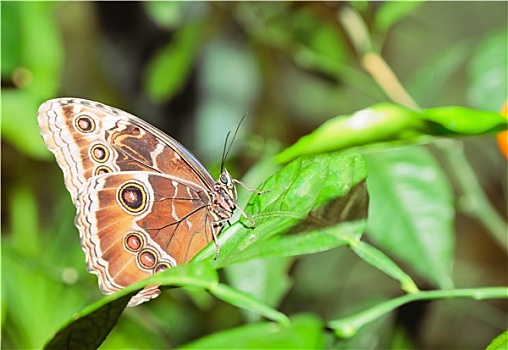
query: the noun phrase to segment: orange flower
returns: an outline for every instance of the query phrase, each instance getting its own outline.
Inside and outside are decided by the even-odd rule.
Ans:
[[[498,146],[501,151],[508,160],[508,131],[503,131],[497,135],[497,138]],[[501,110],[501,115],[508,119],[508,99],[504,104]]]

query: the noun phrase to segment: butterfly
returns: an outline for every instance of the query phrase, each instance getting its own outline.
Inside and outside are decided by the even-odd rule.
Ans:
[[[75,224],[79,230],[82,248],[85,254],[88,271],[97,275],[100,289],[104,294],[110,294],[147,277],[180,264],[187,263],[212,240],[216,241],[226,222],[237,208],[237,195],[235,183],[244,184],[236,180],[224,169],[216,182],[199,161],[183,146],[177,141],[143,120],[119,109],[96,102],[77,98],[56,98],[43,103],[39,108],[37,117],[41,133],[49,150],[54,153],[58,164],[63,171],[65,184],[77,209]],[[158,296],[160,292],[158,286],[148,286],[130,299],[128,306],[135,306]]]

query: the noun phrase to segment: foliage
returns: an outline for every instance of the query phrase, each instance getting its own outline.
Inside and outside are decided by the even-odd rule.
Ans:
[[[2,2],[2,348],[98,348],[106,338],[103,348],[477,348],[502,349],[506,341],[507,258],[506,219],[497,213],[506,213],[506,164],[493,139],[507,128],[507,120],[498,114],[507,95],[506,3],[328,2],[147,2],[143,3],[33,2]],[[240,191],[239,204],[256,225],[240,215],[219,237],[220,254],[215,260],[216,246],[210,245],[191,261],[102,299],[94,276],[87,273],[73,221],[74,209],[62,183],[62,176],[38,132],[35,114],[40,102],[63,95],[84,97],[117,106],[152,122],[188,145],[203,159],[219,159],[226,130],[233,130],[242,114],[249,112],[227,163],[232,174],[244,174],[242,182],[270,192],[260,195]],[[166,290],[154,301],[123,311],[130,295],[154,281]]]

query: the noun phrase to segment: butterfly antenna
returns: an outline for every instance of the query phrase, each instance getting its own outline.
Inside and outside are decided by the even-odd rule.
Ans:
[[[223,149],[221,164],[221,173],[224,171],[225,163],[227,155],[227,154],[229,151],[228,143],[228,139],[231,133],[230,131],[229,131],[226,136]]]
[[[224,145],[222,162],[221,165],[221,172],[224,170],[225,162],[230,151],[232,147],[234,141],[241,125],[243,121],[247,115],[247,114],[248,113],[244,114],[239,122],[233,135],[231,141],[228,146],[228,138],[232,132],[228,132]]]

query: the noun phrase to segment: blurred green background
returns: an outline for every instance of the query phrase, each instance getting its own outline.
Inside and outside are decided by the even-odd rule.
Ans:
[[[248,113],[228,162],[229,170],[240,179],[254,163],[268,158],[335,115],[347,114],[388,99],[386,90],[362,66],[362,43],[381,54],[414,100],[422,107],[457,105],[498,112],[506,98],[507,2],[67,2],[1,2],[2,88],[2,348],[38,348],[73,314],[100,297],[95,276],[87,273],[77,230],[73,225],[75,211],[54,158],[45,147],[37,128],[36,111],[41,102],[54,97],[82,97],[118,107],[149,121],[186,145],[216,176],[227,131],[235,128],[243,114]],[[453,301],[408,304],[386,319],[376,321],[352,341],[333,343],[337,348],[482,348],[502,330],[499,325],[506,324],[506,302]],[[400,294],[397,284],[344,249],[301,257],[296,260],[281,259],[281,268],[289,271],[286,291],[277,308],[285,313],[312,312],[326,319]],[[173,290],[146,305],[128,310],[103,347],[108,348],[172,348],[218,330],[230,328],[244,323],[242,312],[201,292]],[[507,285],[506,256],[485,234],[482,226],[460,214],[456,219],[455,278],[458,286]],[[464,139],[465,151],[488,197],[500,213],[506,213],[506,162],[498,152],[492,136]],[[270,174],[260,170],[247,181],[254,186]],[[343,19],[352,11],[359,23]]]

